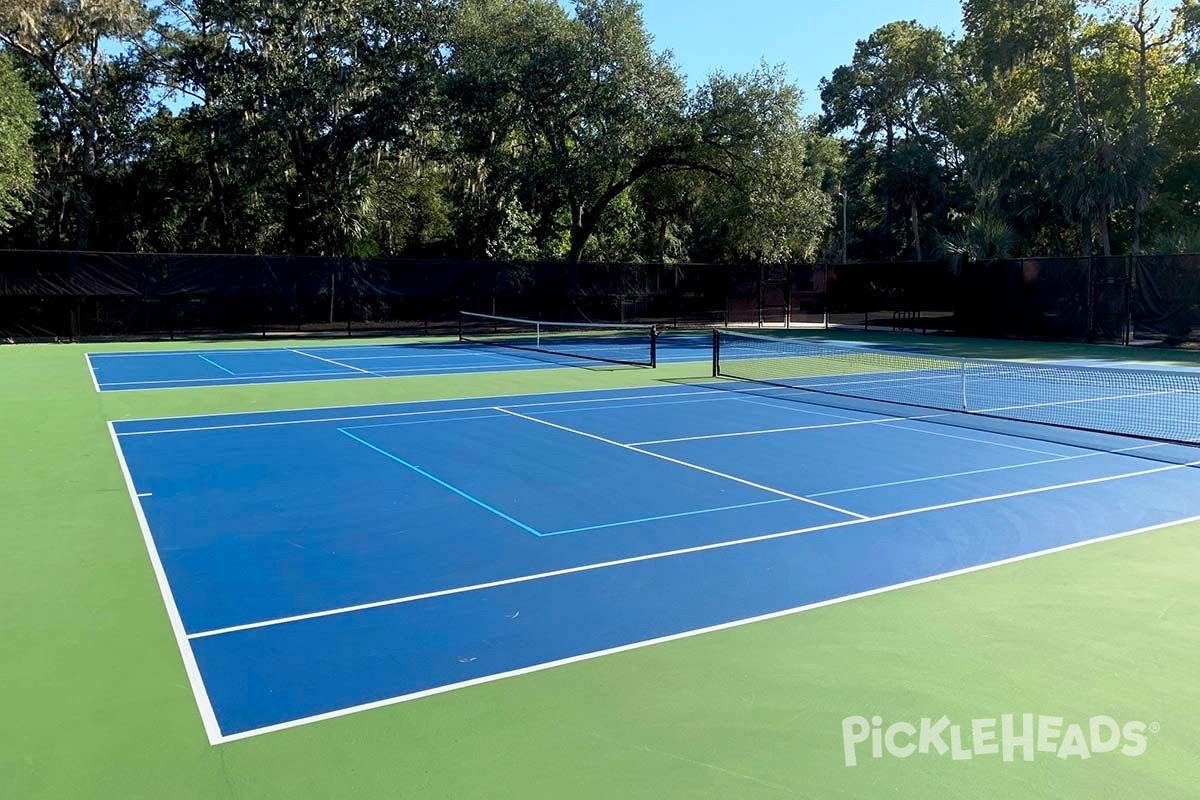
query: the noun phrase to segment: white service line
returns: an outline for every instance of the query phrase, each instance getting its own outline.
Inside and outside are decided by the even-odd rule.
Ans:
[[[245,731],[223,737],[213,744],[222,744],[280,731],[423,698],[629,651],[780,618],[935,582],[1106,542],[1114,541],[1181,525],[1200,522],[1200,516],[1179,520],[1116,533],[937,574],[764,614],[667,635],[542,663],[348,707]]]
[[[202,354],[197,354],[198,358],[232,376],[236,376],[236,373],[212,360],[212,359]]]
[[[867,520],[867,516],[805,497],[761,484],[742,478],[651,451],[641,449],[635,446],[526,415],[501,407],[494,407],[500,412],[541,425],[549,427],[635,452],[691,469],[729,480],[777,495],[809,504],[862,520]]]
[[[327,363],[335,365],[358,372],[370,375],[374,375],[378,376],[376,373],[338,361],[311,354],[298,349],[290,349],[291,352]]]
[[[1091,485],[1200,466],[1200,461],[1186,464],[1171,465],[1139,471],[1057,484],[897,511],[859,519],[850,519],[767,534],[615,559],[520,576],[342,607],[241,624],[189,634],[188,638],[197,639],[363,611],[433,599],[631,564],[741,546],[886,520],[915,516],[932,512]],[[1167,527],[1200,519],[1196,517],[1167,523],[1155,527]]]
[[[141,504],[141,495],[137,491],[114,427],[111,420],[108,424],[110,436],[153,570],[183,662],[186,674],[199,711],[206,734],[211,745],[222,741],[222,734],[185,629],[162,563],[152,536],[146,516]]]

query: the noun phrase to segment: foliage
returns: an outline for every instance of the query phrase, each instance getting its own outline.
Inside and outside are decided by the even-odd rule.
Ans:
[[[34,160],[31,140],[37,112],[32,93],[21,77],[13,68],[8,58],[0,53],[0,231],[5,230],[11,223],[13,213],[21,208],[26,196],[34,186]]]
[[[865,37],[820,86],[822,114],[812,121],[799,114],[801,95],[778,66],[687,79],[647,32],[636,0],[224,0],[27,0],[0,6],[0,49],[15,69],[0,68],[0,169],[5,170],[0,209],[6,246],[527,259],[772,262],[841,257],[840,192],[846,196],[851,258],[918,259],[937,253],[976,257],[1141,252],[1143,242],[1179,249],[1200,221],[1200,0],[964,0],[961,38],[908,20],[890,23]],[[31,131],[24,87],[33,93],[37,113]]]

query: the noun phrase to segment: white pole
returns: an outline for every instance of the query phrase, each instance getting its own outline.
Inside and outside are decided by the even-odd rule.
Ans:
[[[969,410],[967,388],[967,361],[963,358],[960,363],[961,379],[961,395],[962,409],[965,411]]]

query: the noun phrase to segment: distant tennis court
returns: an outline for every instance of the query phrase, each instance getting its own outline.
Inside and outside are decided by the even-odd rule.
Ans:
[[[209,739],[223,742],[702,632],[790,613],[1078,545],[1200,519],[1200,455],[1157,422],[1141,431],[1123,387],[1078,389],[1051,400],[1015,379],[1001,385],[1042,415],[1071,413],[1085,425],[1052,424],[993,406],[981,414],[935,408],[945,391],[954,401],[996,381],[965,382],[966,361],[934,369],[860,352],[855,363],[833,364],[845,351],[790,351],[768,340],[728,336],[723,367],[746,380],[599,391],[120,422],[110,424]],[[1186,381],[1149,396],[1190,432],[1200,408]],[[918,408],[916,395],[932,385],[934,400]],[[789,375],[795,385],[764,385]]]
[[[651,326],[557,323],[464,313],[457,343],[317,346],[90,353],[87,357],[97,391],[114,391],[240,385],[532,370],[576,366],[595,368],[648,367],[660,363],[702,361],[711,357],[707,337],[684,332],[656,333]]]

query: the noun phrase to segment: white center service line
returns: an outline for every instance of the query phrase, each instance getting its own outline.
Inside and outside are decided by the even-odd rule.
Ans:
[[[869,518],[864,515],[802,496],[760,484],[732,475],[724,473],[658,453],[589,433],[516,412],[502,407],[495,407],[496,410],[514,417],[598,441],[725,479],[784,497],[827,509],[848,516],[863,520]]]

